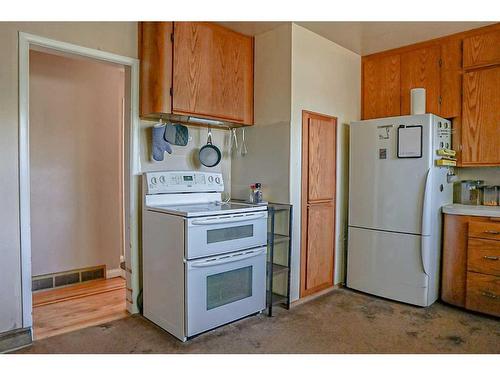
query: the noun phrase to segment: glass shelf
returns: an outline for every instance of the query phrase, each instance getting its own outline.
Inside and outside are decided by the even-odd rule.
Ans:
[[[282,273],[286,273],[289,271],[289,267],[281,265],[282,264],[273,263],[272,265],[273,275],[277,275]],[[268,262],[268,267],[271,267],[271,262]]]
[[[289,236],[276,233],[274,235],[274,244],[276,244],[289,241],[290,239],[290,237]],[[272,233],[268,233],[268,241],[269,243],[273,235]]]
[[[268,225],[268,248],[269,254],[268,259],[267,272],[268,282],[267,299],[268,315],[272,317],[272,310],[274,305],[284,305],[285,309],[290,309],[290,283],[291,275],[290,268],[292,233],[292,205],[276,203],[268,203],[269,218]]]
[[[268,206],[269,207],[273,209],[273,210],[277,212],[280,211],[289,211],[291,207],[291,205],[274,203],[269,203]]]
[[[282,295],[276,293],[270,293],[269,291],[267,292],[268,300],[270,296],[271,297],[273,305],[276,304],[287,304],[288,302],[288,296]],[[269,295],[271,294],[271,296]]]

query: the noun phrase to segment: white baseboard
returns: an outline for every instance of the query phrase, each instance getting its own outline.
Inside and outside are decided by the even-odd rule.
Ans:
[[[106,279],[114,278],[117,277],[121,277],[125,278],[125,272],[123,269],[119,268],[115,269],[106,270]]]

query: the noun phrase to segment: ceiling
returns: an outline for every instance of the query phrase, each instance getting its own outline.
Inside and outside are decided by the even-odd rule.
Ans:
[[[495,22],[294,22],[360,55],[366,55],[423,41],[491,24]],[[218,22],[221,24],[236,31],[249,35],[256,35],[271,30],[287,22]]]

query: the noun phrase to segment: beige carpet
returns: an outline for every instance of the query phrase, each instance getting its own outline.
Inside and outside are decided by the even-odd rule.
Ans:
[[[201,335],[185,343],[180,342],[142,317],[135,316],[37,341],[31,347],[23,349],[17,353],[500,353],[500,319],[469,312],[439,303],[427,308],[419,308],[374,297],[341,288],[312,301],[295,307],[288,311],[276,307],[276,316],[269,318],[263,315],[253,316]]]

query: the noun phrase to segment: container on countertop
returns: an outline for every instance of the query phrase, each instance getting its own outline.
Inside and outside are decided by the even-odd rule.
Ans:
[[[482,186],[482,204],[486,206],[497,206],[500,204],[499,199],[500,190],[500,186]]]
[[[480,187],[485,183],[481,180],[462,180],[454,183],[453,190],[453,199],[454,203],[469,205],[481,205],[482,202],[481,197],[481,191]]]

